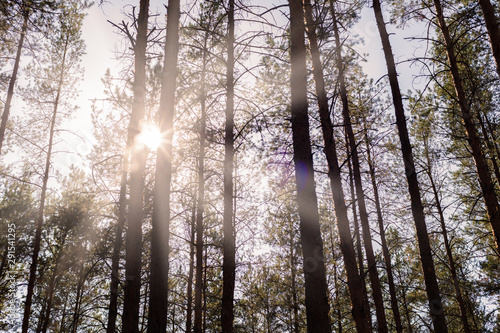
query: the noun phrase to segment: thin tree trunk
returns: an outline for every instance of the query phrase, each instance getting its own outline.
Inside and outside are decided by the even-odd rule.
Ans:
[[[165,332],[167,327],[168,287],[169,255],[170,197],[170,187],[172,175],[172,157],[173,125],[175,98],[179,41],[180,0],[169,0],[167,12],[167,34],[164,49],[164,59],[161,84],[161,92],[159,112],[159,126],[163,139],[162,145],[158,148],[157,155],[153,207],[151,253],[150,291],[148,325],[148,333]]]
[[[14,93],[15,81],[16,83],[18,70],[24,42],[27,30],[28,22],[30,14],[28,8],[24,8],[23,19],[23,23],[18,44],[17,51],[12,74],[9,83],[6,102],[5,103],[0,125],[0,153],[2,148],[3,143],[8,119],[10,111],[11,104]]]
[[[412,327],[410,313],[407,301],[405,286],[402,289],[402,299],[403,307],[405,311],[405,316],[408,323],[408,331],[409,333],[413,333],[413,329]]]
[[[119,271],[120,254],[123,241],[123,231],[126,220],[126,202],[127,182],[130,153],[130,147],[132,139],[132,124],[129,124],[128,135],[125,151],[123,157],[122,173],[120,183],[120,189],[118,205],[118,217],[116,229],[115,240],[113,249],[111,271],[110,294],[110,300],[108,310],[108,316],[107,333],[115,333],[116,329],[116,320],[118,312],[118,300],[119,282],[120,278]]]
[[[374,164],[371,155],[371,150],[366,127],[365,128],[365,139],[367,150],[367,158],[372,185],[374,193],[374,199],[376,208],[379,231],[381,239],[381,246],[386,267],[391,303],[391,307],[393,312],[396,330],[399,333],[403,332],[401,317],[398,305],[396,290],[393,276],[391,259],[389,250],[386,239],[383,219],[376,177]]]
[[[339,72],[338,81],[339,79],[340,95],[343,106],[342,110],[344,123],[351,155],[355,188],[357,200],[359,207],[360,218],[365,251],[368,263],[368,273],[372,288],[372,293],[375,305],[378,328],[378,332],[383,333],[388,333],[387,321],[386,318],[382,293],[382,289],[377,269],[375,256],[372,243],[372,239],[366,206],[365,198],[362,183],[359,158],[357,149],[357,145],[352,126],[344,74],[344,66],[341,51],[341,44],[338,30],[337,19],[334,7],[330,7],[332,13],[334,34],[336,42],[336,55],[337,65]],[[333,0],[330,4],[333,5]]]
[[[338,280],[339,280],[337,269],[338,265],[337,264],[337,260],[335,259],[334,263],[333,272],[334,276],[335,300],[336,309],[334,311],[335,316],[337,324],[337,331],[334,330],[334,332],[343,333],[342,322],[342,314],[340,302],[340,291],[339,284]],[[335,245],[333,234],[333,228],[330,228],[330,236],[331,252],[332,258],[336,257],[334,243]]]
[[[486,26],[488,33],[493,56],[496,64],[496,69],[499,76],[500,76],[500,34],[494,8],[489,0],[478,0],[479,4],[482,10],[485,21]]]
[[[373,325],[370,310],[369,298],[368,296],[365,275],[366,277],[366,273],[364,267],[364,260],[363,256],[361,236],[360,231],[357,211],[356,206],[356,195],[354,187],[354,180],[351,163],[351,159],[348,157],[347,164],[349,172],[349,185],[351,194],[352,210],[354,226],[354,234],[356,238],[356,252],[358,261],[359,269],[359,274],[361,279],[364,304],[364,308],[368,315],[369,326],[371,332],[373,329]],[[351,156],[350,152],[349,145],[346,146],[347,152],[347,156]],[[348,142],[347,133],[345,133],[345,139],[346,143]]]
[[[139,315],[141,280],[142,230],[143,204],[144,175],[146,154],[145,147],[137,142],[137,138],[140,131],[141,122],[144,118],[145,108],[146,53],[149,0],[141,0],[137,28],[137,36],[134,48],[135,58],[134,97],[131,116],[132,142],[131,154],[130,195],[128,214],[128,226],[126,236],[126,254],[124,296],[122,323],[122,333],[139,333]]]
[[[450,271],[452,278],[458,304],[460,309],[463,328],[465,333],[471,333],[472,331],[468,322],[466,309],[459,283],[457,272],[447,232],[443,208],[442,208],[437,187],[435,183],[433,174],[432,173],[431,163],[429,153],[427,139],[425,139],[424,146],[427,165],[426,172],[431,184],[432,189],[437,210],[442,231],[445,248],[450,266]]]
[[[235,237],[233,223],[233,180],[234,138],[234,42],[235,36],[234,27],[234,0],[229,0],[228,19],[228,25],[227,48],[228,55],[227,60],[227,98],[226,105],[225,144],[224,173],[224,205],[223,228],[224,239],[223,240],[223,283],[221,321],[222,333],[233,333],[234,309],[233,299],[234,297],[235,275]]]
[[[440,1],[434,0],[434,4],[436,11],[436,15],[445,43],[448,59],[456,93],[464,125],[475,163],[483,196],[497,248],[500,249],[500,208],[486,159],[482,150],[481,141],[474,124],[470,108],[466,98],[459,71],[453,43],[444,17]]]
[[[49,284],[47,291],[47,306],[46,306],[44,318],[41,332],[46,333],[48,329],[50,322],[50,317],[54,296],[54,291],[58,269],[59,264],[64,246],[66,237],[66,233],[63,238],[61,246],[57,254],[55,263],[53,271],[50,279]]]
[[[431,249],[424,214],[414,162],[411,144],[410,143],[402,99],[393,54],[381,9],[379,0],[373,0],[373,6],[378,28],[381,38],[388,71],[388,75],[392,93],[397,125],[401,144],[402,155],[405,166],[405,172],[408,184],[411,201],[411,207],[415,225],[426,289],[431,317],[433,321],[436,332],[447,332],[447,326],[440,294],[435,272]]]
[[[203,220],[205,189],[205,175],[204,168],[205,152],[206,130],[206,85],[205,81],[208,51],[207,49],[208,29],[205,33],[202,64],[200,98],[200,106],[201,112],[199,134],[200,143],[198,161],[198,189],[196,223],[196,269],[195,292],[195,316],[194,333],[202,333],[202,291],[203,259],[203,250],[204,246],[203,241]]]
[[[56,96],[54,102],[54,107],[50,125],[49,140],[43,179],[41,192],[40,203],[38,211],[38,216],[36,220],[36,227],[33,252],[26,298],[22,326],[22,333],[27,333],[29,326],[30,311],[31,309],[33,293],[36,279],[38,260],[41,244],[42,224],[43,226],[47,186],[50,172],[50,168],[53,146],[56,121],[58,113],[59,102],[61,94],[65,69],[66,56],[68,48],[68,40],[66,40],[63,56],[61,63],[61,69],[59,77]]]
[[[186,333],[192,333],[192,305],[193,301],[192,297],[193,287],[193,276],[194,268],[195,248],[196,226],[196,211],[197,209],[195,201],[193,196],[193,203],[191,220],[190,245],[190,260],[188,276],[187,287],[187,305],[186,328]]]
[[[307,81],[306,52],[304,36],[304,8],[301,0],[289,0],[290,11],[291,47],[291,117],[294,158],[302,250],[303,254],[303,267],[305,279],[305,296],[307,327],[309,333],[318,333],[331,332],[329,317],[329,309],[325,268],[318,210],[317,198],[315,190],[313,162],[310,140],[307,97]]]
[[[298,312],[299,308],[297,291],[296,270],[296,254],[294,250],[294,232],[293,228],[294,224],[292,220],[290,220],[290,240],[289,238],[290,244],[290,257],[291,279],[292,306],[293,312],[293,333],[299,333],[299,319]]]
[[[352,305],[352,312],[358,332],[370,332],[368,316],[363,304],[362,285],[356,261],[354,247],[351,236],[342,186],[340,172],[334,138],[333,126],[331,121],[323,76],[323,71],[317,44],[317,39],[314,27],[308,26],[307,32],[309,38],[311,55],[313,62],[313,72],[326,156],[329,168],[328,172],[336,212],[342,253],[343,253]],[[294,135],[294,151],[298,150],[299,155],[295,157],[297,180],[297,184],[306,184],[310,186],[307,193],[302,189],[304,197],[302,203],[299,196],[299,209],[305,209],[308,215],[304,216],[314,221],[313,225],[316,229],[316,221],[317,209],[310,209],[317,206],[314,184],[311,151],[309,139],[307,111],[305,50],[303,36],[304,24],[303,15],[293,14],[294,10],[303,12],[301,1],[290,1],[291,20],[295,15],[297,21],[291,22],[292,48],[292,128]],[[330,331],[329,319],[325,319],[321,316],[328,316],[328,303],[325,299],[326,304],[320,303],[322,307],[315,311],[316,315],[310,318],[320,325],[325,325],[320,328],[309,331],[316,332]],[[313,284],[317,284],[317,298],[326,297],[326,283],[320,280]],[[317,278],[322,279],[321,274],[324,278],[324,266],[323,259],[321,256]],[[317,230],[306,231],[310,233],[314,232],[316,240],[322,240],[318,224]],[[301,146],[295,148],[295,131],[302,136],[297,137]],[[295,52],[298,60],[294,59],[294,41],[298,48]],[[298,95],[295,99],[296,114],[294,114],[294,91]],[[298,73],[294,74],[294,68],[300,63],[301,68],[297,68]],[[304,263],[311,259],[304,253]],[[322,250],[322,244],[318,243],[317,247]],[[297,29],[294,36],[294,28]],[[325,287],[325,295],[322,294]],[[294,116],[296,120],[294,126]],[[307,220],[303,221],[310,224]]]
[[[83,291],[84,283],[89,272],[85,273],[84,268],[84,263],[82,259],[80,267],[80,275],[78,281],[77,289],[76,294],[76,299],[74,303],[73,319],[72,320],[71,326],[70,326],[72,330],[71,331],[72,333],[76,333],[80,319],[80,312],[82,299],[83,295]]]

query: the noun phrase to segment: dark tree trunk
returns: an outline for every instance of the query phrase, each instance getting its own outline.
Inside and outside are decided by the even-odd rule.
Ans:
[[[164,139],[157,152],[152,225],[151,254],[150,291],[148,325],[148,333],[165,332],[167,327],[168,287],[169,253],[170,195],[170,186],[172,175],[172,153],[173,125],[175,98],[179,36],[180,0],[169,0],[167,12],[167,34],[164,49],[164,59],[161,83],[161,92],[159,112],[159,127]]]
[[[224,206],[223,229],[224,238],[223,241],[223,284],[222,307],[221,321],[222,333],[233,333],[234,309],[233,300],[234,296],[235,276],[235,237],[233,223],[233,187],[234,129],[234,42],[235,36],[234,27],[234,0],[229,0],[228,17],[227,56],[227,94],[225,134],[224,183]]]
[[[116,333],[116,320],[118,312],[118,296],[120,276],[119,271],[120,253],[122,248],[123,238],[123,231],[126,220],[126,202],[127,182],[130,153],[130,148],[132,137],[131,124],[129,124],[128,135],[126,146],[123,158],[122,173],[120,183],[120,189],[118,205],[118,217],[114,244],[112,257],[110,291],[110,300],[108,310],[108,322],[106,332],[109,333]]]
[[[497,72],[500,77],[500,34],[494,8],[489,0],[478,0],[479,4],[482,10],[484,18],[490,41],[492,52],[496,65]]]
[[[139,333],[139,316],[141,276],[142,232],[143,202],[144,174],[146,154],[144,146],[136,143],[140,128],[140,124],[144,117],[145,107],[146,53],[149,0],[141,0],[137,24],[138,30],[134,49],[135,57],[134,98],[131,116],[132,142],[131,153],[130,196],[128,212],[128,226],[126,236],[126,254],[124,296],[124,300],[122,320],[122,333]]]
[[[313,162],[310,140],[307,97],[307,81],[306,52],[304,36],[304,8],[301,0],[289,0],[290,12],[291,56],[291,117],[294,158],[297,192],[298,208],[300,224],[301,242],[303,254],[303,267],[305,279],[305,297],[307,324],[307,331],[318,333],[331,332],[329,317],[329,309],[323,252],[323,245],[321,236],[317,200],[315,189]]]
[[[362,183],[360,167],[356,141],[352,126],[344,75],[344,67],[341,52],[341,45],[335,10],[333,6],[331,6],[334,33],[336,42],[336,55],[337,65],[339,72],[338,80],[339,80],[340,95],[343,107],[343,114],[344,124],[351,155],[355,187],[357,200],[359,207],[364,245],[368,263],[368,272],[372,288],[372,293],[375,305],[378,328],[378,332],[383,333],[387,333],[388,329],[383,300],[382,289],[377,269],[375,255],[373,250],[371,233],[370,228]]]
[[[405,172],[408,184],[411,201],[411,205],[416,231],[424,277],[428,299],[430,312],[436,332],[447,332],[447,326],[436,277],[432,255],[425,219],[414,162],[411,144],[410,143],[402,99],[393,54],[388,35],[383,18],[379,0],[373,0],[373,6],[378,28],[381,38],[388,71],[388,75],[395,109],[396,119],[401,145],[402,156],[405,166]]]
[[[466,98],[459,71],[453,43],[444,17],[440,1],[434,0],[434,4],[436,11],[436,15],[445,43],[448,59],[459,106],[461,110],[461,114],[476,167],[483,196],[496,244],[498,249],[500,249],[500,208],[495,191],[490,172],[486,159],[482,150],[481,141],[474,124],[470,108]]]
[[[367,129],[365,127],[365,138],[367,150],[367,158],[372,185],[374,193],[374,199],[376,208],[379,231],[381,239],[381,246],[386,267],[391,303],[391,307],[393,312],[396,330],[399,333],[403,332],[401,317],[398,305],[396,290],[393,276],[391,259],[389,249],[387,244],[380,200],[379,196],[378,187],[376,180],[375,168],[371,156],[371,149],[367,133]]]
[[[354,187],[354,180],[351,163],[350,157],[347,161],[347,164],[349,172],[349,183],[351,194],[352,209],[354,229],[354,235],[356,239],[356,251],[359,268],[359,274],[361,279],[362,287],[363,298],[364,302],[363,303],[364,309],[366,313],[370,314],[370,307],[366,283],[366,274],[364,264],[364,260],[362,246],[361,236],[360,231],[357,211],[356,207],[356,193]],[[371,315],[369,315],[368,318],[370,330],[371,332],[373,329],[373,325]],[[350,150],[348,145],[346,146],[347,152],[347,156],[350,156]],[[348,142],[347,133],[346,134],[346,143]]]
[[[23,23],[18,44],[17,51],[12,74],[9,83],[8,90],[0,125],[0,153],[4,140],[5,132],[10,111],[11,104],[14,92],[15,83],[17,79],[17,75],[24,42],[27,30],[28,22],[30,13],[28,8],[24,8],[23,19]]]
[[[65,72],[66,63],[66,56],[69,42],[66,40],[63,56],[61,63],[61,71],[59,74],[58,88],[54,102],[54,107],[50,125],[48,149],[47,153],[41,192],[39,209],[38,210],[38,216],[36,220],[36,227],[34,243],[34,247],[30,269],[26,300],[25,303],[22,327],[22,333],[27,333],[29,326],[30,313],[31,309],[33,293],[36,280],[38,260],[41,244],[42,229],[44,218],[46,195],[47,187],[50,171],[50,167],[54,141],[55,128],[60,98],[63,84],[63,80]]]
[[[294,155],[296,170],[299,200],[299,210],[304,209],[301,221],[302,242],[308,241],[309,251],[314,252],[314,247],[322,250],[321,236],[317,219],[317,202],[314,184],[307,109],[307,74],[305,62],[305,50],[303,33],[304,29],[303,23],[302,2],[296,1],[290,1],[292,48],[292,125],[294,144]],[[363,303],[362,284],[356,261],[354,246],[352,241],[342,187],[340,171],[334,138],[333,126],[330,117],[321,63],[314,26],[308,26],[307,30],[309,38],[311,55],[313,62],[313,72],[326,156],[328,162],[330,183],[336,212],[342,253],[343,253],[352,305],[352,312],[358,332],[370,332],[368,316]],[[323,283],[324,273],[324,263],[322,257],[317,261],[318,269],[314,271],[317,282],[311,281],[309,287],[317,286],[315,297],[320,307],[307,319],[320,325],[317,329],[313,329],[309,332],[322,332],[331,331],[328,316],[328,300],[319,301],[326,296],[326,281]],[[311,255],[304,252],[304,264],[307,278],[306,265],[308,261],[316,262]],[[308,284],[306,279],[306,298]]]

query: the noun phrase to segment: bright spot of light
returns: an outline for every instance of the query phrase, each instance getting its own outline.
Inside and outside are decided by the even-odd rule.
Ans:
[[[141,131],[138,136],[138,142],[146,146],[150,151],[155,151],[159,148],[162,143],[163,138],[161,132],[158,127],[150,123],[143,123]]]

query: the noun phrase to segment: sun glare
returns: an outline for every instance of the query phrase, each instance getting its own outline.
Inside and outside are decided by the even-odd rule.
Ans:
[[[145,145],[148,149],[152,151],[156,151],[158,149],[162,142],[162,135],[159,129],[155,126],[149,123],[143,125],[142,129],[139,135],[139,142],[140,142]]]

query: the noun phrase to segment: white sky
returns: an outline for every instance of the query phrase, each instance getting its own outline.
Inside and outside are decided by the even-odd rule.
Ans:
[[[101,80],[109,67],[115,74],[119,69],[119,64],[116,60],[114,50],[120,47],[122,37],[116,34],[116,29],[107,21],[120,22],[123,18],[123,8],[128,4],[138,5],[138,1],[109,1],[100,6],[94,5],[89,11],[84,21],[82,36],[86,43],[86,53],[83,58],[83,65],[85,69],[85,78],[80,84],[80,96],[77,103],[80,107],[69,126],[75,129],[79,137],[73,136],[68,138],[68,150],[75,153],[62,153],[55,157],[55,168],[64,173],[73,164],[80,166],[85,162],[80,158],[90,152],[91,147],[94,142],[90,117],[92,100],[104,98],[103,87]],[[352,32],[362,37],[365,43],[356,47],[359,53],[369,53],[368,62],[363,65],[364,69],[368,76],[377,80],[386,74],[386,66],[372,8],[364,8],[362,12],[362,18],[354,27]],[[415,26],[405,31],[391,25],[387,25],[388,31],[393,33],[391,40],[396,61],[411,57],[414,51],[414,43],[403,39],[411,33],[415,34]],[[398,66],[398,70],[401,88],[403,93],[412,87],[413,75],[417,74],[417,69],[409,67],[409,63],[405,63]],[[149,12],[165,12],[162,1],[153,0]],[[389,20],[389,13],[385,13],[385,21]]]

